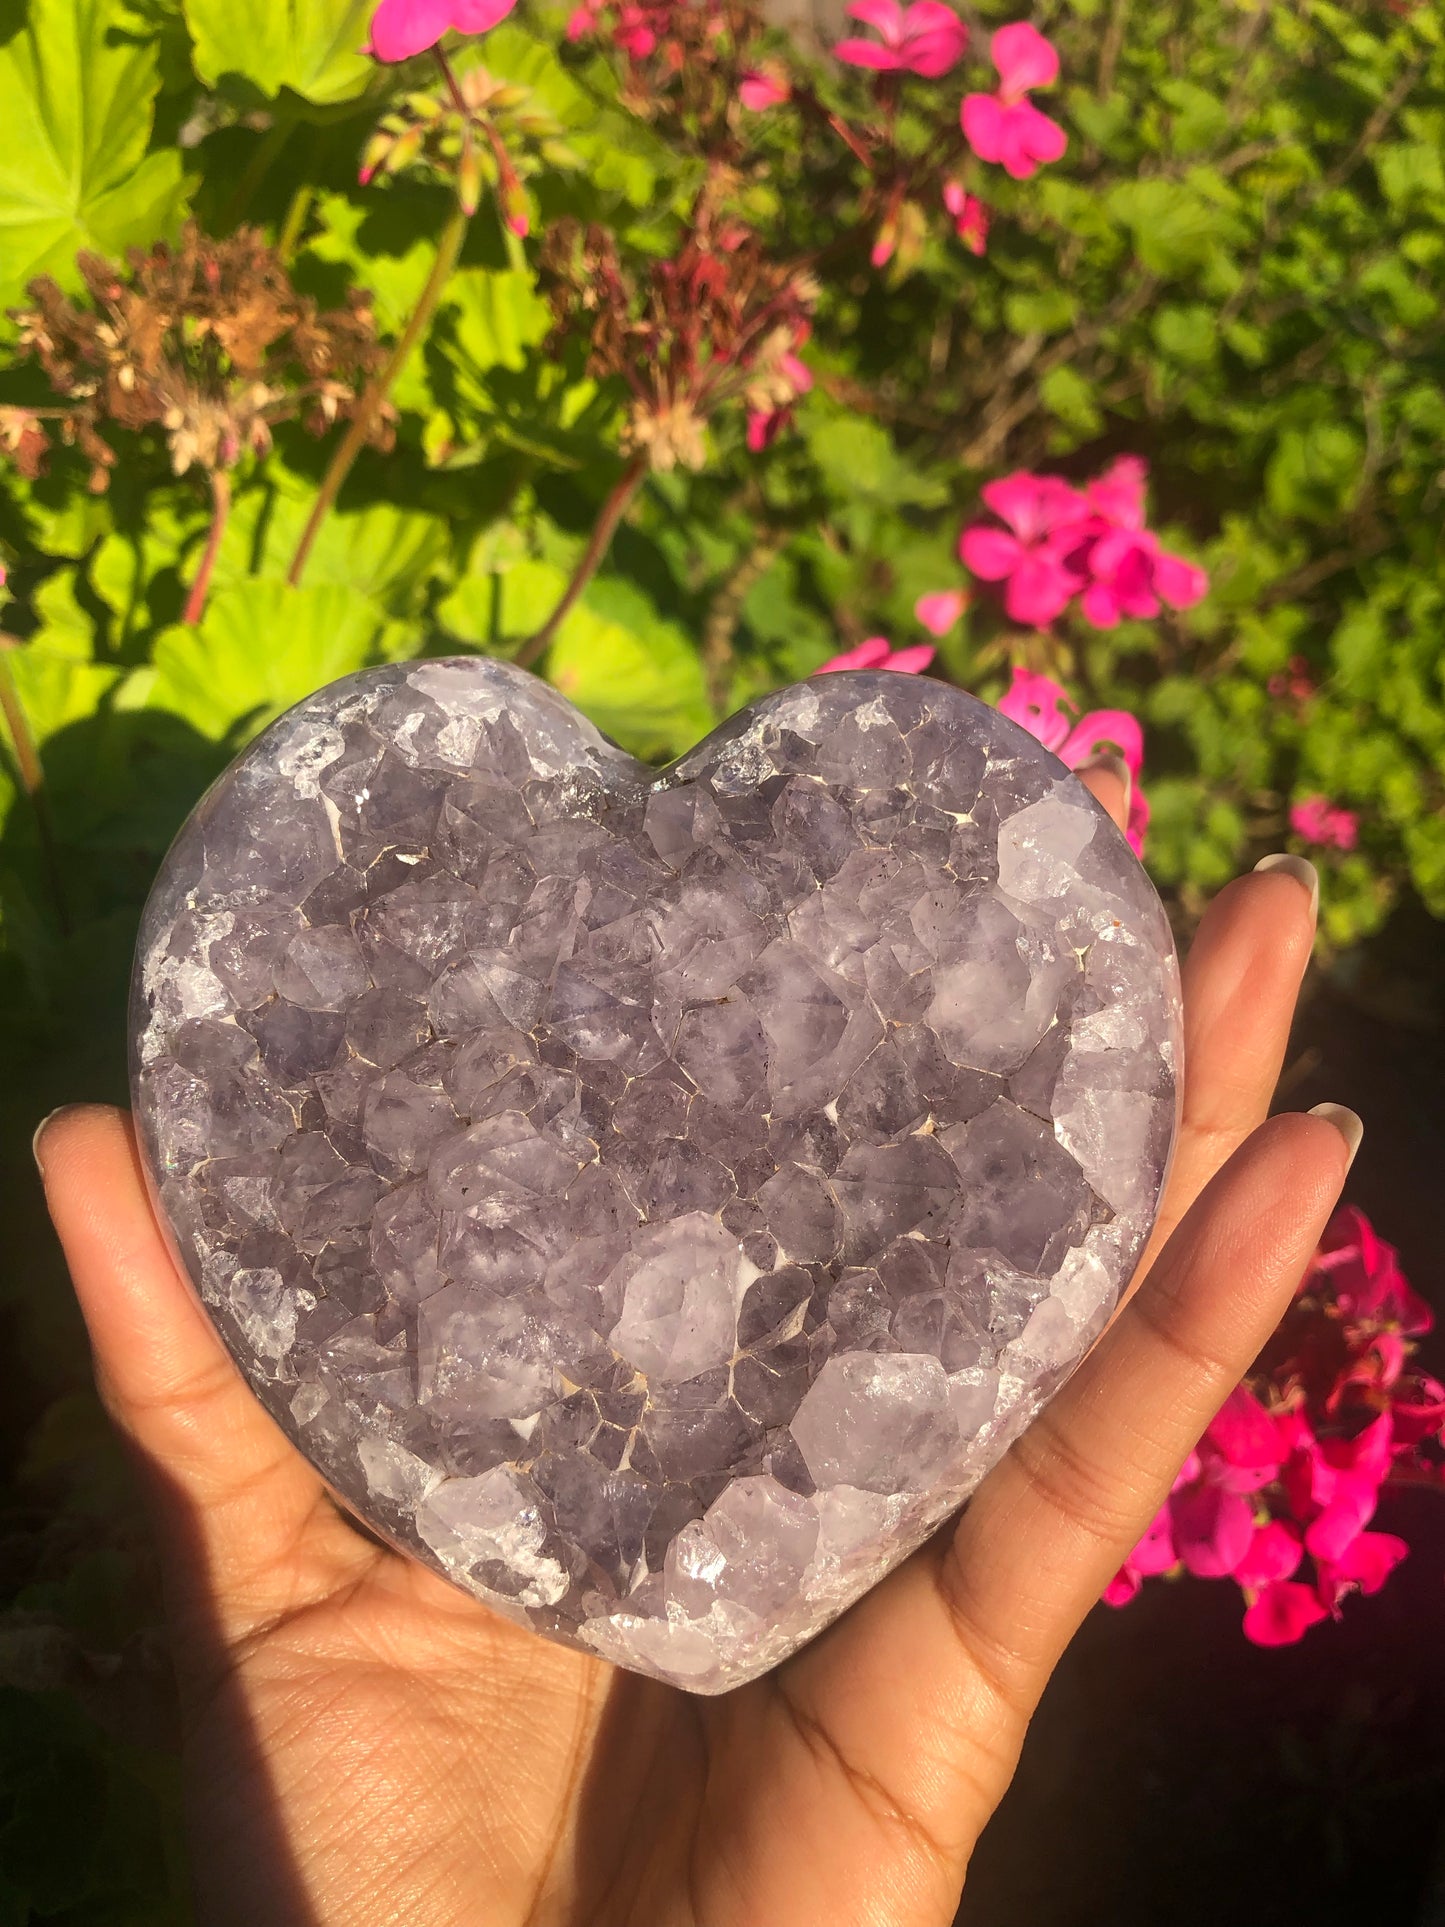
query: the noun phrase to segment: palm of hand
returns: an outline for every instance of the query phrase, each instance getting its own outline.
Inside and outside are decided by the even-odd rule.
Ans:
[[[96,1108],[69,1113],[44,1131],[46,1185],[89,1326],[103,1395],[142,1460],[159,1527],[182,1693],[196,1881],[207,1923],[539,1927],[770,1927],[812,1922],[941,1927],[952,1918],[972,1845],[1007,1786],[1032,1709],[1064,1644],[1160,1503],[1178,1464],[1273,1327],[1333,1204],[1348,1158],[1341,1134],[1319,1119],[1281,1118],[1261,1128],[1309,945],[1312,913],[1296,879],[1275,872],[1233,884],[1205,918],[1185,975],[1189,1076],[1183,1134],[1146,1279],[1089,1360],[984,1485],[962,1517],[808,1648],[764,1679],[717,1700],[697,1700],[534,1638],[357,1532],[255,1403],[169,1260],[153,1221],[124,1119]]]

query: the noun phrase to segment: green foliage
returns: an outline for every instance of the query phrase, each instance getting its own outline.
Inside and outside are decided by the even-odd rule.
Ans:
[[[546,654],[544,671],[618,741],[657,762],[677,756],[732,707],[874,633],[913,643],[919,595],[964,585],[954,546],[986,480],[1018,467],[1089,477],[1121,451],[1149,458],[1153,522],[1212,575],[1198,609],[1101,633],[1071,620],[1046,637],[1010,635],[987,587],[939,649],[946,674],[996,697],[1013,659],[1055,672],[1084,705],[1132,708],[1148,727],[1149,864],[1184,920],[1239,867],[1290,841],[1290,803],[1319,793],[1359,814],[1359,850],[1324,854],[1323,940],[1344,947],[1376,928],[1404,889],[1445,915],[1445,313],[1445,37],[1439,5],[1133,6],[1064,0],[1047,15],[1066,78],[1051,102],[1071,137],[1065,160],[1021,184],[956,152],[946,164],[993,212],[986,256],[965,253],[940,214],[937,175],[898,215],[894,259],[871,268],[881,205],[821,114],[731,116],[728,215],[758,231],[776,260],[816,262],[820,291],[804,355],[816,382],[765,454],[748,453],[738,403],[703,423],[701,468],[652,472]],[[677,253],[704,173],[698,116],[639,95],[608,51],[563,40],[564,12],[523,9],[452,55],[463,83],[490,75],[513,113],[546,119],[524,181],[532,232],[519,239],[486,196],[392,389],[395,447],[363,452],[315,534],[300,588],[288,584],[337,437],[289,426],[237,459],[202,620],[184,621],[212,522],[204,474],[174,475],[154,435],[123,435],[109,493],[91,494],[80,454],[60,445],[39,480],[0,458],[0,558],[10,573],[0,673],[28,742],[0,735],[0,1116],[11,1171],[37,1113],[68,1096],[121,1094],[125,980],[140,904],[170,835],[236,746],[292,700],[359,665],[424,652],[517,652],[555,610],[621,471],[630,390],[553,331],[542,249],[564,219],[601,224],[634,270]],[[78,249],[119,257],[174,233],[189,207],[217,234],[252,220],[283,248],[298,287],[325,309],[364,288],[385,342],[400,340],[428,286],[454,200],[436,170],[358,185],[359,160],[381,115],[439,79],[427,60],[383,71],[361,55],[369,0],[0,0],[0,311],[41,271],[76,290]],[[0,1738],[0,1920],[171,1921],[162,1893],[169,1812],[153,1761],[105,1742],[96,1723],[28,1675]],[[27,1591],[15,1612],[111,1663],[131,1634],[91,1609],[106,1569],[46,1540],[51,1592]],[[10,1286],[38,1414],[84,1372],[53,1270]],[[982,68],[902,87],[898,151],[923,170]],[[873,114],[870,81],[835,67],[816,76],[819,98],[846,121]],[[0,409],[55,402],[33,363],[0,366]],[[50,1467],[52,1520],[68,1518],[89,1460]],[[24,782],[28,743],[44,770],[38,796]],[[986,28],[1018,9],[984,0]]]
[[[326,105],[353,100],[374,80],[374,65],[360,51],[366,40],[371,8],[370,0],[184,0],[185,19],[192,38],[196,76],[207,85],[272,99],[286,89],[312,103]]]
[[[22,19],[15,0],[0,5],[0,172],[0,308],[17,299],[32,276],[44,272],[73,285],[77,250],[84,247],[111,254],[170,233],[179,217],[183,177],[180,153],[172,146],[150,147],[159,78],[157,51],[146,40],[123,31],[129,20],[108,0],[32,0]]]

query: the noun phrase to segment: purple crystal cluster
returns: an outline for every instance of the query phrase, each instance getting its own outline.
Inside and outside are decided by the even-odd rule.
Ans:
[[[135,1102],[152,1177],[180,1257],[229,1347],[267,1408],[361,1518],[501,1613],[660,1679],[715,1693],[764,1671],[824,1626],[947,1518],[1079,1358],[1104,1324],[1150,1228],[1174,1130],[1180,1008],[1170,930],[1146,876],[1090,795],[1031,737],[957,689],[904,675],[835,673],[758,702],[661,775],[623,755],[545,684],[506,665],[468,658],[371,669],[327,688],[273,724],[212,788],[174,845],[146,912],[136,975]]]

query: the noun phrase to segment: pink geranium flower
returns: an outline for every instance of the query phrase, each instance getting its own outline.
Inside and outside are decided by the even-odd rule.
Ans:
[[[959,543],[960,560],[976,575],[987,581],[1006,581],[1005,608],[1011,619],[1031,627],[1044,628],[1060,614],[1085,581],[1071,559],[1089,512],[1085,497],[1058,478],[1021,472],[986,485],[981,493],[983,502],[1007,525],[1005,530],[978,523],[964,530]]]
[[[895,651],[885,637],[871,637],[850,650],[823,663],[815,673],[855,670],[887,670],[913,674],[921,673],[930,665],[936,653],[932,645],[916,645]]]
[[[795,352],[789,351],[780,356],[777,366],[775,387],[791,391],[781,405],[768,408],[753,408],[747,413],[746,444],[751,453],[760,453],[772,444],[793,419],[793,403],[812,389],[814,377]]]
[[[1069,712],[1074,708],[1062,687],[1047,676],[1035,675],[1015,666],[1010,689],[997,705],[1000,712],[1025,728],[1072,769],[1079,769],[1093,760],[1104,746],[1114,747],[1122,755],[1130,776],[1130,796],[1126,835],[1137,856],[1142,854],[1151,809],[1140,785],[1144,747],[1143,730],[1135,717],[1121,710],[1092,711],[1075,721]]]
[[[1377,1593],[1410,1549],[1403,1538],[1370,1528],[1377,1504],[1397,1468],[1412,1483],[1445,1477],[1445,1386],[1408,1366],[1414,1337],[1432,1329],[1432,1311],[1401,1275],[1396,1254],[1353,1207],[1337,1211],[1257,1374],[1232,1394],[1170,1494],[1166,1520],[1157,1520],[1103,1595],[1108,1603],[1123,1604],[1137,1591],[1162,1533],[1167,1533],[1182,1563],[1194,1573],[1232,1579],[1244,1595],[1244,1635],[1258,1646],[1287,1645],[1339,1612],[1348,1593]]]
[[[1245,1612],[1243,1626],[1246,1638],[1255,1645],[1269,1647],[1295,1643],[1311,1628],[1329,1617],[1328,1611],[1322,1604],[1314,1587],[1300,1582],[1282,1581],[1264,1587]]]
[[[738,90],[738,98],[744,109],[753,112],[762,112],[788,101],[791,96],[791,87],[784,78],[766,69],[748,71],[742,76]]]
[[[1136,457],[1122,457],[1083,491],[1097,521],[1100,533],[1083,558],[1089,579],[1081,601],[1082,613],[1096,628],[1114,628],[1122,618],[1149,619],[1159,614],[1161,603],[1177,609],[1192,607],[1208,592],[1208,577],[1201,568],[1163,550],[1158,538],[1145,528],[1145,491],[1148,464]]]
[[[1027,100],[1029,90],[1054,85],[1059,73],[1058,55],[1050,43],[1030,24],[1018,21],[995,32],[990,43],[990,54],[1001,80],[997,94],[969,94],[959,110],[963,132],[974,152],[985,161],[1001,163],[1014,179],[1027,179],[1042,164],[1059,160],[1067,149],[1067,138],[1062,128]]]
[[[985,254],[990,220],[988,209],[974,196],[966,192],[961,183],[952,178],[943,183],[942,196],[944,204],[954,221],[956,234],[964,246],[977,257]]]
[[[923,595],[916,601],[914,613],[921,625],[935,636],[942,636],[955,626],[968,605],[968,597],[963,591],[939,591]]]
[[[380,61],[391,63],[405,60],[436,45],[448,30],[475,35],[489,30],[512,11],[517,0],[381,0],[372,17],[368,50]]]
[[[1330,803],[1324,796],[1315,794],[1304,798],[1292,805],[1289,815],[1290,824],[1297,834],[1313,845],[1349,852],[1358,844],[1359,818],[1355,813]]]
[[[897,0],[851,0],[846,9],[849,17],[875,29],[880,39],[849,38],[834,46],[834,55],[846,63],[878,71],[906,71],[925,78],[938,78],[950,70],[962,57],[968,42],[968,29],[952,8],[937,0],[917,0],[905,7]]]

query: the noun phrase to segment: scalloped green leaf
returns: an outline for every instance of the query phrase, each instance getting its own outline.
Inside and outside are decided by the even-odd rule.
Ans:
[[[155,46],[117,31],[115,9],[103,0],[32,0],[23,14],[16,0],[0,0],[0,229],[0,310],[20,297],[31,278],[46,272],[69,287],[78,284],[74,255],[82,248],[117,257],[126,247],[166,237],[176,229],[185,202],[181,156],[173,147],[148,152],[160,82]]]

